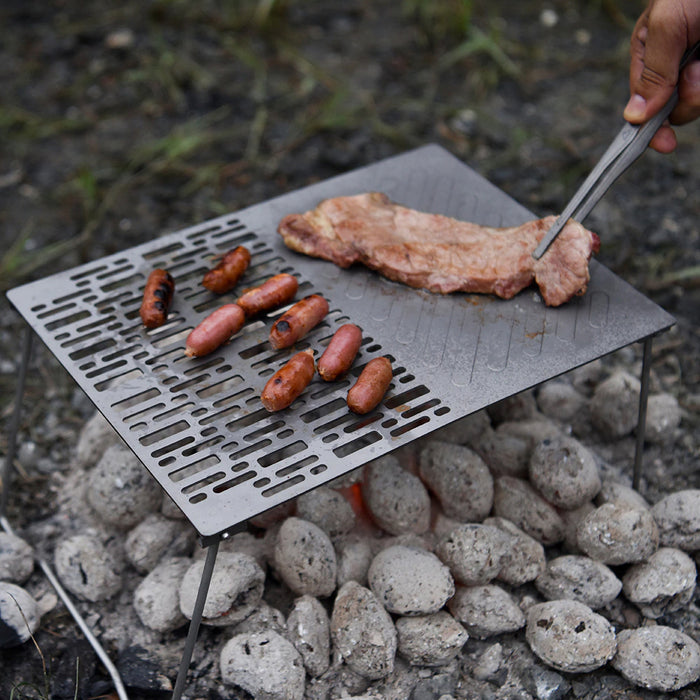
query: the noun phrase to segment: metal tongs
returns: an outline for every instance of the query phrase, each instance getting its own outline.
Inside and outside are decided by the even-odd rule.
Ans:
[[[540,258],[559,234],[569,219],[573,219],[581,223],[611,186],[643,153],[656,132],[674,109],[679,99],[677,85],[669,100],[660,111],[646,123],[635,125],[626,122],[597,164],[535,249],[532,255],[536,259]],[[685,52],[679,66],[679,73],[691,59],[700,46],[699,42]]]

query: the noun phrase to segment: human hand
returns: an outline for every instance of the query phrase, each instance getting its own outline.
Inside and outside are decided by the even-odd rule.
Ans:
[[[700,57],[696,56],[679,74],[679,65],[683,53],[700,39],[700,2],[696,0],[650,0],[647,8],[637,21],[631,39],[630,86],[631,97],[624,111],[624,118],[631,123],[644,123],[660,110],[670,97],[677,84],[680,100],[668,119],[670,124],[681,125],[700,117]],[[674,150],[677,144],[675,133],[669,125],[664,125],[657,132],[650,143],[651,147],[664,154]]]

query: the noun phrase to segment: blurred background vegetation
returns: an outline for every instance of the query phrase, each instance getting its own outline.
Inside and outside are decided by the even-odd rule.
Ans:
[[[0,283],[4,289],[58,268],[62,269],[350,169],[428,142],[439,142],[540,215],[556,211],[616,131],[625,98],[628,36],[642,4],[623,0],[555,0],[549,2],[490,0],[227,0],[152,0],[88,3],[71,0],[6,0],[0,9],[4,38],[0,51],[0,221],[2,228]]]

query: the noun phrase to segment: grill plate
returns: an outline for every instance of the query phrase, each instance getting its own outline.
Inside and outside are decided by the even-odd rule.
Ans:
[[[275,229],[283,215],[313,208],[322,198],[378,190],[407,206],[493,226],[516,225],[534,216],[440,147],[427,146],[243,210],[161,237],[131,249],[11,290],[7,297],[192,523],[205,543],[268,509],[473,412],[671,326],[674,318],[594,260],[588,293],[559,308],[546,308],[533,288],[506,302],[486,295],[436,295],[390,282],[362,268],[347,270],[288,251]],[[331,312],[325,321],[292,349],[274,352],[266,341],[270,325],[282,310],[247,325],[230,343],[202,359],[183,356],[185,337],[198,322],[219,305],[234,301],[243,289],[281,271],[298,275],[301,295],[317,292],[329,299]],[[363,328],[364,342],[350,379],[328,384],[317,379],[288,410],[269,415],[258,399],[267,378],[296,351],[311,346],[318,357],[336,328],[349,320]],[[376,411],[362,418],[350,413],[344,403],[347,390],[365,362],[382,353],[392,358],[396,374],[388,395]],[[175,279],[176,293],[167,325],[150,332],[142,327],[138,313],[146,276],[155,267],[167,268]],[[220,297],[200,287],[201,277],[219,255],[242,243],[252,251],[252,262],[239,287]]]

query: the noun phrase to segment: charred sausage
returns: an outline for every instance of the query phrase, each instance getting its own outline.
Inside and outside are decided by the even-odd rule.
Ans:
[[[334,334],[318,362],[317,367],[318,373],[324,381],[332,381],[346,373],[350,368],[359,350],[362,340],[362,332],[356,325],[349,323],[341,326]]]
[[[353,413],[364,414],[370,412],[381,402],[389,387],[393,374],[391,363],[387,357],[378,357],[369,361],[362,371],[356,383],[348,392],[347,401],[348,406]]]
[[[281,273],[270,278],[261,285],[247,291],[239,297],[236,303],[243,308],[247,318],[255,316],[264,311],[268,311],[291,301],[294,297],[298,289],[298,281],[295,276],[285,273]]]
[[[325,298],[316,294],[305,297],[289,309],[275,322],[270,331],[269,340],[274,349],[279,349],[290,347],[313,328],[328,314],[329,306]]]
[[[242,309],[236,304],[226,304],[217,309],[193,329],[187,337],[185,353],[187,356],[194,357],[202,356],[210,353],[227,341],[230,337],[239,331],[245,322],[245,315]]]
[[[233,289],[243,273],[247,268],[251,259],[251,255],[248,249],[243,246],[239,246],[234,249],[226,253],[217,265],[206,273],[202,281],[202,285],[207,289],[217,294],[223,294]]]
[[[170,273],[162,269],[155,269],[150,273],[145,286],[142,303],[140,309],[140,316],[145,328],[157,328],[165,323],[174,292],[174,281]]]
[[[304,390],[310,384],[315,372],[315,364],[312,350],[308,349],[296,354],[268,380],[261,395],[263,406],[270,412],[278,411],[288,407]]]

